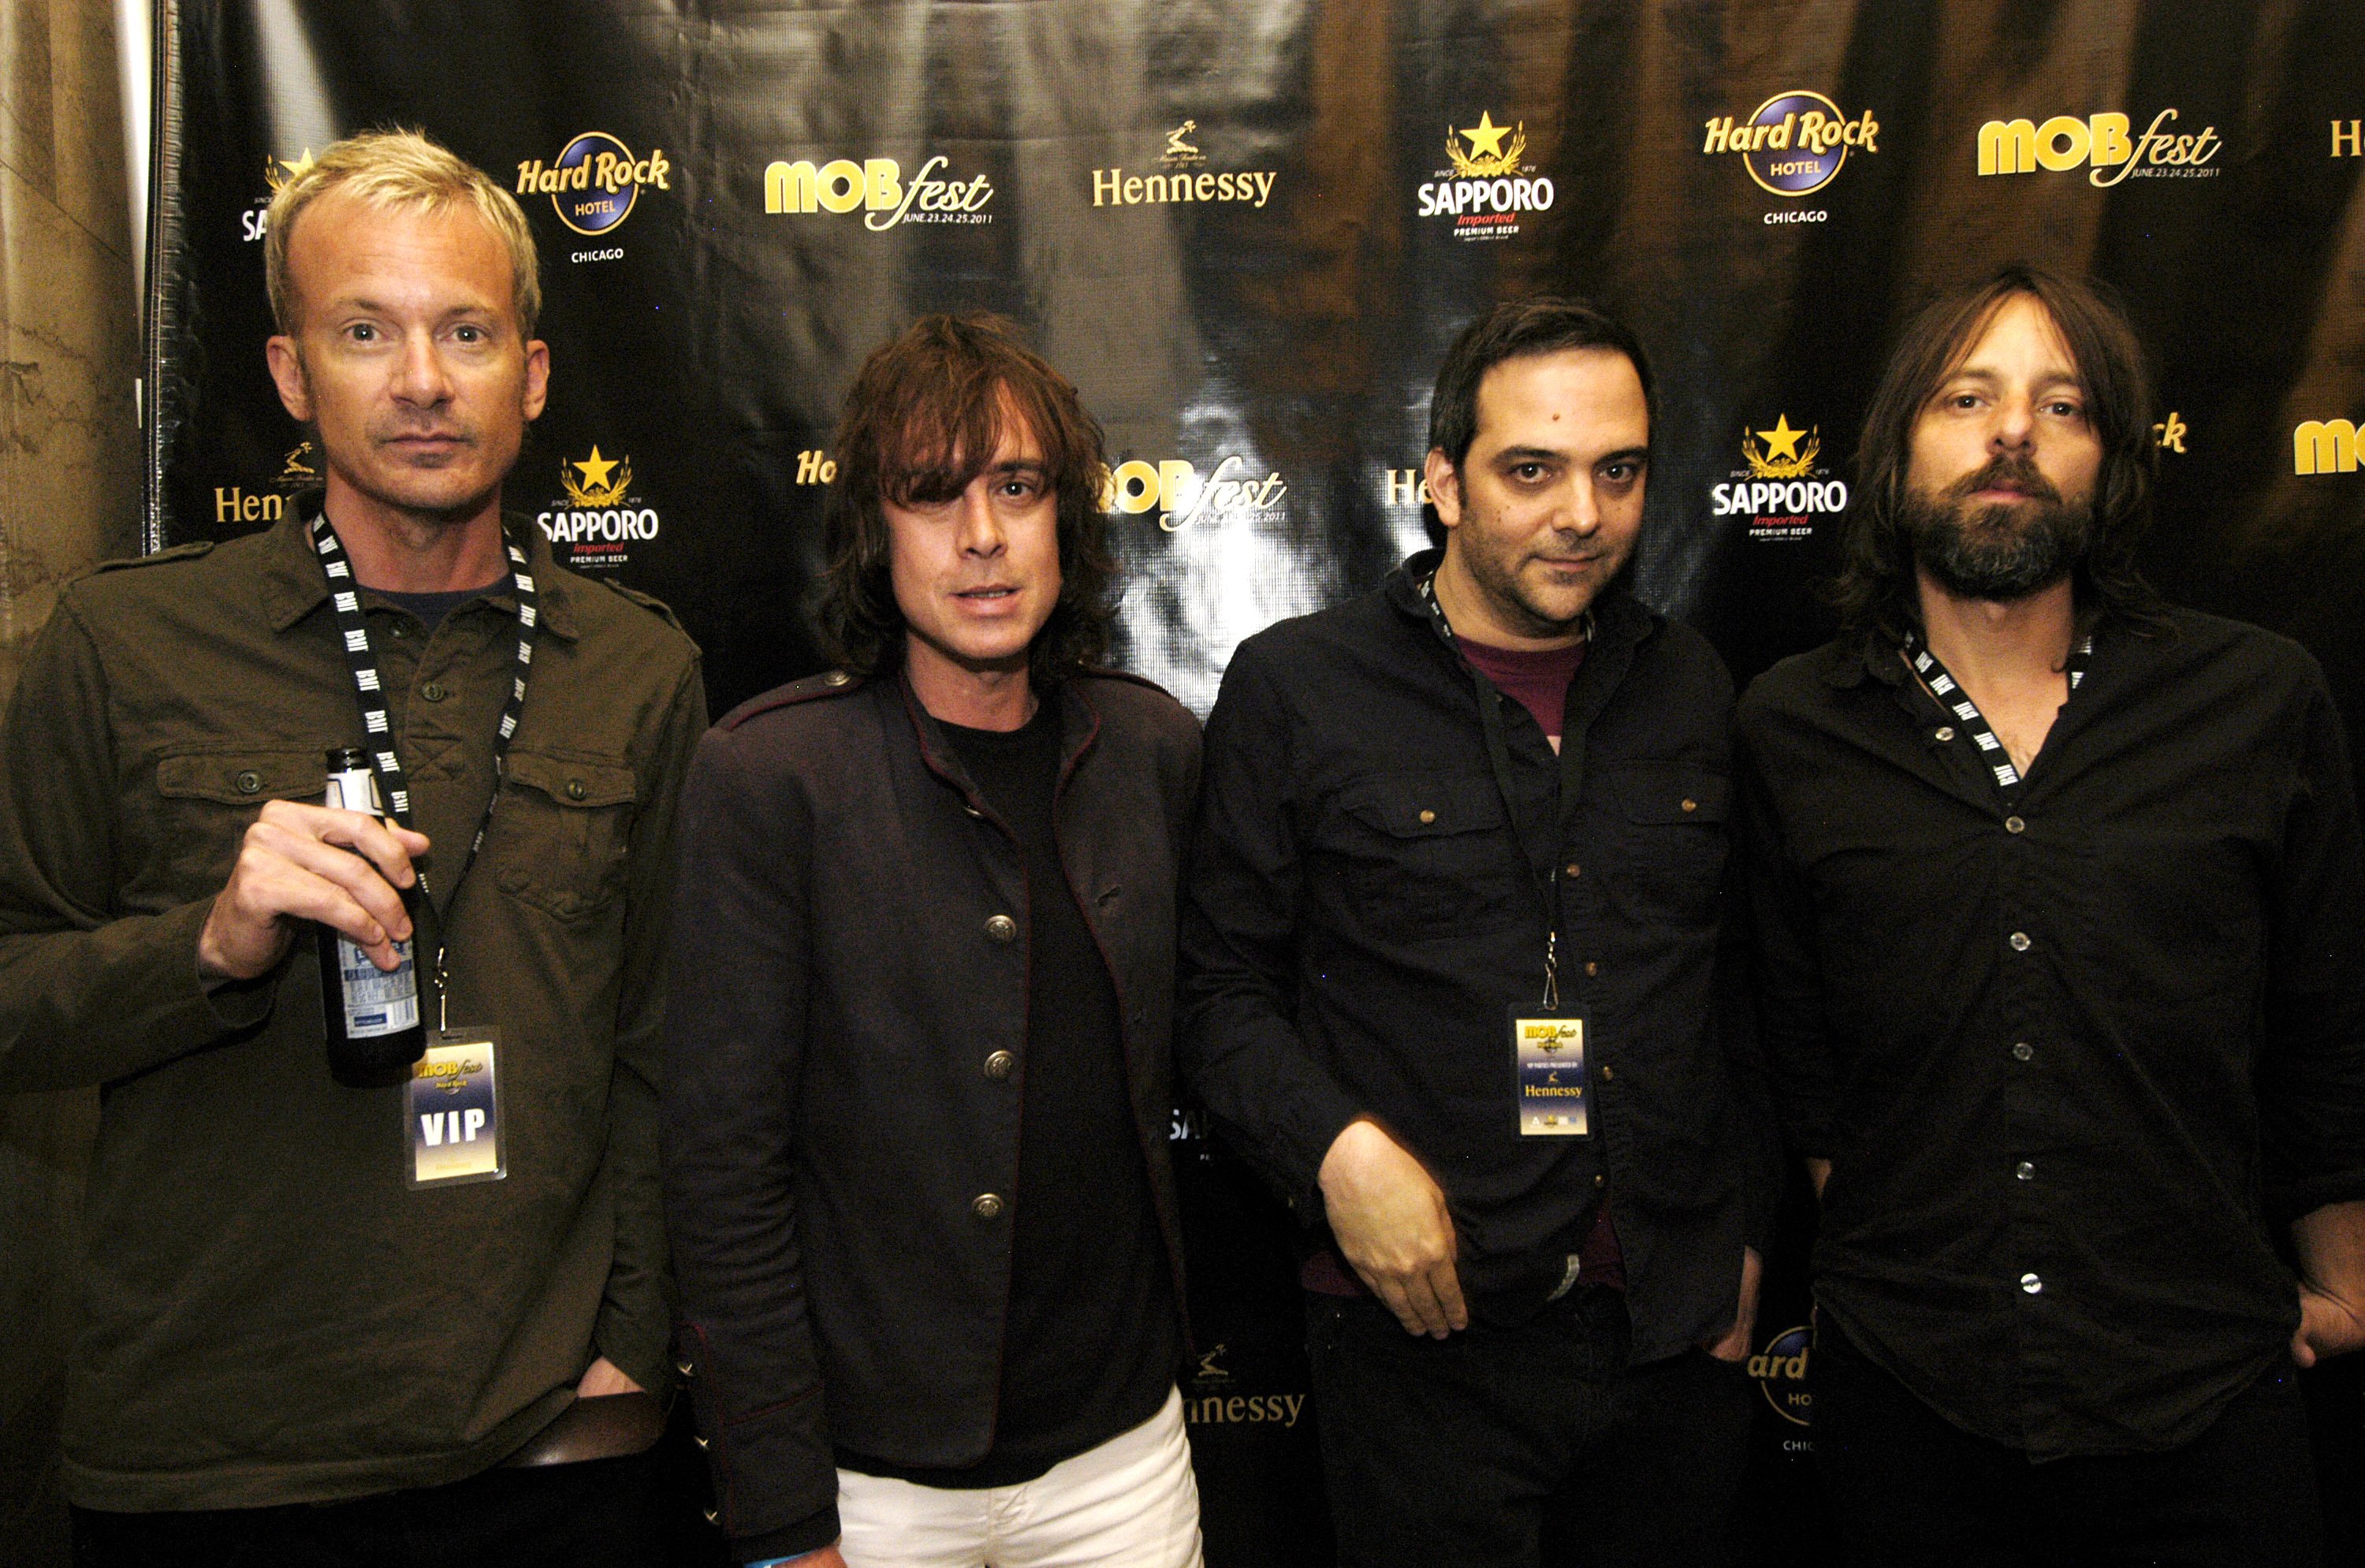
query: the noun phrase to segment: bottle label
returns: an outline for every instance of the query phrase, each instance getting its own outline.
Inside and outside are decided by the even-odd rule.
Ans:
[[[406,940],[393,945],[401,962],[392,972],[380,971],[363,949],[340,935],[336,942],[345,1035],[352,1039],[370,1039],[395,1034],[417,1026],[420,1017],[411,944]]]

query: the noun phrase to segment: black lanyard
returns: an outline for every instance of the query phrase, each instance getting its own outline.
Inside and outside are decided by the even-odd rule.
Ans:
[[[1914,632],[1907,631],[1902,646],[1910,663],[1931,694],[1960,721],[1963,732],[2002,791],[2016,790],[2023,780],[2007,751],[1978,708]],[[2083,678],[2092,650],[2091,635],[2080,639],[2073,648],[2066,666],[2068,691],[2074,693]]]
[[[355,685],[368,753],[391,814],[405,828],[414,827],[407,777],[394,745],[382,680],[348,556],[324,510],[311,521],[311,536],[328,578],[337,628]],[[507,749],[521,719],[530,675],[538,615],[535,588],[523,549],[504,537],[519,623],[514,676],[499,723],[492,754],[494,781],[476,831],[452,884],[454,897],[487,839],[504,770]],[[439,917],[432,975],[438,996],[439,1028],[446,1027],[446,953]],[[433,899],[424,869],[417,870],[422,905],[432,909]]]
[[[1521,817],[1501,707],[1502,694],[1464,658],[1474,681],[1490,765],[1514,835],[1537,883],[1549,934],[1544,966],[1543,1007],[1548,1011],[1558,1010],[1557,956],[1559,850],[1567,841],[1580,807],[1584,748],[1581,735],[1564,732],[1559,753],[1561,785],[1555,838],[1545,856],[1537,856],[1534,828]],[[1418,585],[1433,630],[1460,660],[1462,656],[1449,621],[1435,594],[1433,571]],[[1584,616],[1584,637],[1590,644],[1596,625],[1590,609]]]

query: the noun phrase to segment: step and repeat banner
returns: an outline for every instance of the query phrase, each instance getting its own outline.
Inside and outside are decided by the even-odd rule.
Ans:
[[[1664,386],[1638,589],[1717,642],[1740,681],[1828,633],[1813,587],[1834,565],[1859,415],[1901,322],[1933,291],[2016,257],[2104,277],[2125,297],[2160,377],[2161,512],[2147,566],[2172,597],[2290,632],[2323,658],[2355,733],[2365,721],[2365,498],[2356,421],[2365,417],[2365,36],[2350,6],[1762,0],[1213,0],[792,6],[701,0],[162,0],[150,378],[151,545],[260,529],[319,476],[319,453],[270,390],[262,238],[273,188],[342,134],[392,124],[425,129],[517,192],[541,243],[553,394],[508,490],[573,566],[661,596],[705,648],[714,709],[823,666],[813,629],[837,402],[863,355],[922,310],[986,307],[1021,319],[1108,430],[1112,533],[1126,575],[1117,656],[1204,712],[1244,635],[1368,588],[1425,538],[1420,476],[1429,384],[1446,344],[1488,302],[1547,288],[1593,295],[1639,328]],[[1194,1250],[1197,1364],[1184,1386],[1216,1568],[1322,1562],[1328,1550],[1294,1282],[1294,1238],[1274,1205],[1183,1109],[1174,1118]],[[1810,1469],[1812,1385],[1802,1244],[1777,1258],[1753,1367],[1765,1397],[1751,1517],[1765,1562],[1826,1561]],[[2359,1399],[2354,1378],[2316,1391],[2335,1491],[2354,1497]]]

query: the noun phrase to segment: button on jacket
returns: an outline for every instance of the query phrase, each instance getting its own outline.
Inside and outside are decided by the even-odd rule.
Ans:
[[[1523,846],[1490,764],[1474,673],[1433,626],[1418,589],[1438,555],[1417,555],[1372,595],[1260,633],[1235,654],[1208,727],[1205,788],[1183,913],[1184,1019],[1179,1056],[1187,1084],[1308,1222],[1320,1217],[1317,1169],[1338,1133],[1370,1114],[1424,1162],[1445,1192],[1456,1228],[1463,1285],[1481,1315],[1513,1319],[1540,1308],[1581,1245],[1604,1177],[1625,1262],[1638,1361],[1675,1353],[1732,1319],[1744,1242],[1759,1242],[1775,1180],[1749,1038],[1719,936],[1728,853],[1730,678],[1698,634],[1653,614],[1617,584],[1595,605],[1596,638],[1570,689],[1564,746],[1582,749],[1581,798],[1565,838],[1556,836],[1562,765],[1526,711],[1485,689],[1504,714],[1519,821],[1537,824]],[[1530,1138],[1518,1135],[1510,1017],[1541,1003],[1549,918],[1541,880],[1556,871],[1560,1000],[1585,1015],[1593,1083],[1593,1137]]]
[[[29,654],[0,745],[0,1091],[105,1085],[85,1215],[80,1330],[69,1364],[63,1444],[68,1497],[85,1507],[130,1511],[239,1507],[326,1500],[454,1480],[499,1461],[559,1412],[596,1354],[651,1389],[666,1382],[670,1319],[656,1181],[656,1081],[671,806],[706,716],[695,648],[660,610],[556,566],[538,529],[513,517],[542,604],[533,675],[488,837],[463,886],[453,884],[494,783],[491,745],[513,674],[517,608],[505,585],[452,611],[433,629],[364,595],[451,955],[453,1023],[499,1027],[504,1181],[410,1191],[402,1089],[348,1090],[331,1079],[309,935],[263,980],[206,991],[196,975],[196,936],[264,801],[321,801],[327,748],[364,744],[357,697],[308,528],[309,500],[268,532],[103,569],[72,585]]]
[[[836,1536],[834,1446],[904,1466],[949,1469],[977,1462],[992,1442],[1010,1276],[1030,964],[1026,866],[941,731],[898,677],[863,680],[834,673],[779,689],[731,713],[701,742],[685,801],[677,974],[667,1021],[667,1195],[695,1396],[726,1532],[764,1555],[821,1547]],[[1130,1096],[1153,1204],[1181,1300],[1179,1214],[1166,1146],[1172,1106],[1173,889],[1199,765],[1198,724],[1171,696],[1132,677],[1092,671],[1044,693],[1059,703],[1063,762],[1053,822],[1066,875],[1116,991]]]
[[[1891,645],[1834,644],[1776,666],[1740,704],[1743,785],[1765,996],[1765,1048],[1788,1138],[1803,1155],[1831,1160],[1815,1261],[1817,1299],[1866,1354],[1960,1427],[2040,1457],[2163,1450],[2188,1442],[2266,1368],[2283,1361],[2297,1316],[2294,1279],[2277,1258],[2272,1227],[2324,1204],[2365,1197],[2365,863],[2341,729],[2315,661],[2285,638],[2181,610],[2148,634],[2109,622],[2020,788],[2001,792],[1962,722],[1922,689]]]

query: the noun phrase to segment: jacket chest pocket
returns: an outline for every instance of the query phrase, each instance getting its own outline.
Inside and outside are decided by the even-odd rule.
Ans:
[[[196,883],[210,893],[226,881],[244,833],[266,801],[282,799],[319,805],[326,793],[325,745],[316,744],[267,749],[246,746],[204,747],[173,751],[158,757],[156,781],[159,808],[154,828],[154,863],[163,886]]]
[[[1729,851],[1730,778],[1703,768],[1672,766],[1620,768],[1601,778],[1616,860],[1608,868],[1612,894],[1622,912],[1636,920],[1697,925],[1715,920]]]
[[[1491,778],[1445,775],[1392,775],[1359,780],[1337,795],[1327,846],[1343,861],[1345,891],[1355,905],[1355,917],[1374,932],[1395,936],[1425,936],[1495,928],[1521,917],[1521,899],[1534,897],[1523,886],[1520,858],[1497,788]]]
[[[565,921],[594,918],[615,902],[623,889],[636,800],[636,780],[631,769],[613,760],[517,748],[509,753],[488,855],[498,846],[497,880],[502,891]]]

